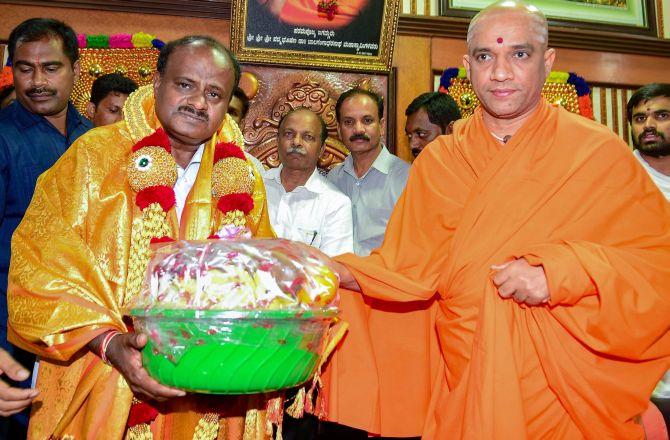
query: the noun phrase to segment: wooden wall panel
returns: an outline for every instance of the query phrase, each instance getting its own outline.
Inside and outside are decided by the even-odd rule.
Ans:
[[[12,29],[23,20],[34,17],[51,17],[64,21],[74,28],[76,32],[90,34],[108,34],[146,32],[155,35],[162,40],[167,41],[189,34],[208,34],[228,44],[230,32],[230,24],[227,20],[204,18],[170,16],[82,9],[57,8],[33,6],[21,6],[6,4],[0,4],[0,39],[7,39]]]
[[[626,104],[636,89],[625,87],[611,87],[594,85],[592,88],[592,99],[594,114],[594,119],[607,126],[627,143],[632,146],[630,135],[630,131],[626,113]]]
[[[586,51],[563,48],[558,48],[554,70],[569,71],[575,72],[590,82],[602,84],[614,84],[630,86],[637,86],[653,82],[667,82],[670,69],[670,58],[639,55]],[[462,57],[466,50],[466,44],[464,40],[440,38],[433,38],[431,45],[431,65],[434,70],[442,70],[448,67],[462,67]]]
[[[404,112],[409,103],[418,95],[432,89],[431,59],[430,52],[430,38],[406,36],[399,35],[396,40],[393,67],[397,68],[396,120],[396,154],[401,158],[409,162],[413,159],[404,131],[404,126],[406,118]]]

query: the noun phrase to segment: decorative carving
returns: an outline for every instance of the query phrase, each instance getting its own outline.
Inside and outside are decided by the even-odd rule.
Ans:
[[[74,87],[71,96],[71,100],[80,113],[85,114],[87,104],[90,98],[90,93],[93,81],[101,75],[116,72],[127,76],[135,81],[140,86],[145,85],[151,82],[159,51],[154,48],[129,48],[125,49],[115,48],[84,48],[79,49],[81,68],[82,73]]]

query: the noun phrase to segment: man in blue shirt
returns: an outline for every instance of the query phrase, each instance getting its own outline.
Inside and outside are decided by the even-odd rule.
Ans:
[[[0,112],[0,293],[0,347],[10,353],[27,368],[32,369],[33,360],[31,355],[11,346],[7,341],[7,303],[6,298],[11,236],[21,220],[32,197],[38,176],[53,165],[71,144],[81,135],[92,127],[91,123],[81,115],[68,100],[73,87],[80,72],[76,34],[69,26],[57,20],[36,18],[24,21],[11,32],[8,45],[10,59],[12,63],[17,100]],[[0,385],[0,415],[8,415],[28,405],[37,394],[34,390],[19,390]],[[0,422],[0,438],[18,438],[25,437],[23,425],[27,425],[26,420],[3,418]]]

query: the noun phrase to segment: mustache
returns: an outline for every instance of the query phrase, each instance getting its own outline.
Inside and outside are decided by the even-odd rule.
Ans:
[[[200,119],[204,120],[205,121],[209,121],[209,117],[207,112],[204,110],[197,110],[194,108],[190,106],[181,106],[177,108],[178,112],[180,112],[189,113]]]
[[[370,141],[370,140],[369,136],[363,133],[359,134],[355,134],[350,137],[349,140],[352,142],[357,140]]]
[[[652,134],[659,137],[661,140],[665,140],[665,136],[661,133],[660,133],[655,129],[651,128],[653,129],[645,129],[638,137],[638,141],[641,141],[643,137],[649,134]]]
[[[296,154],[304,156],[306,155],[306,151],[299,146],[298,146],[293,145],[288,148],[286,153],[289,154]]]
[[[57,91],[51,88],[43,87],[34,87],[30,89],[25,93],[29,96],[40,95],[42,95],[47,94],[52,96],[56,95]]]

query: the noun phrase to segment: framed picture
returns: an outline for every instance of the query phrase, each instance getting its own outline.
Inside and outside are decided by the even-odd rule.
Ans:
[[[375,72],[386,72],[390,70],[399,10],[400,0],[232,0],[231,48],[240,61],[247,62],[302,67]]]
[[[532,0],[532,4],[536,6],[546,15],[550,25],[594,30],[613,31],[653,36],[657,36],[655,8],[654,0]],[[472,17],[478,11],[492,3],[492,0],[440,0],[440,15],[447,16]]]

